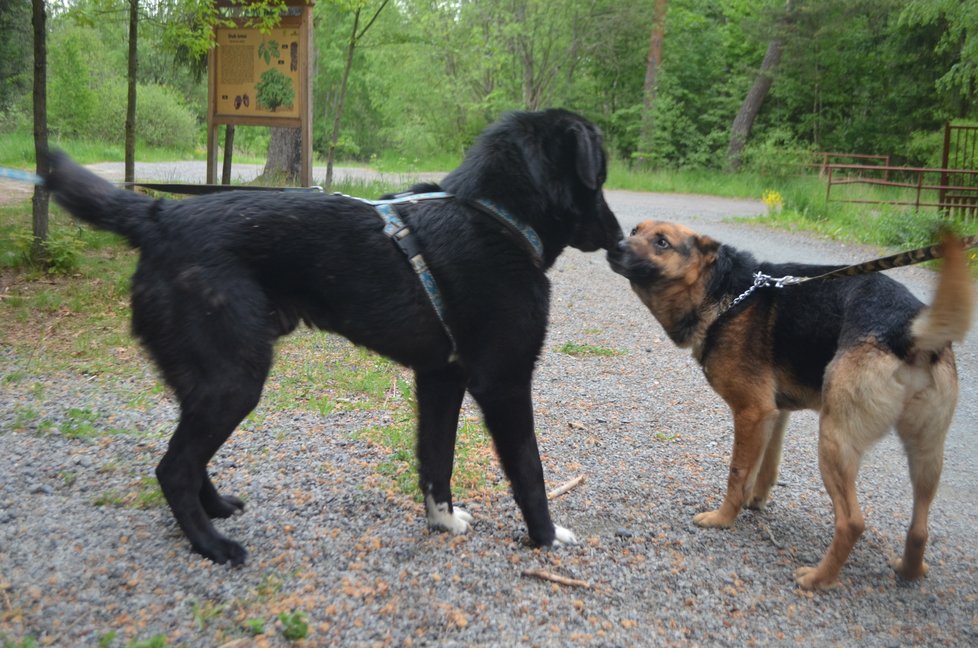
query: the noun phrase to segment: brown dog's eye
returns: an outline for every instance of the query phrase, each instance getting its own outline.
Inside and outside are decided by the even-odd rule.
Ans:
[[[663,236],[658,236],[655,242],[655,246],[660,249],[667,249],[671,246],[668,240]]]
[[[638,227],[635,227],[631,230],[630,235],[631,236],[635,236],[638,230]]]

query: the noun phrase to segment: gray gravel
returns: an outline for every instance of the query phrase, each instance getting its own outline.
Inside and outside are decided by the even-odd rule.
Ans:
[[[676,350],[622,279],[609,271],[601,255],[568,251],[551,272],[554,289],[552,323],[535,382],[536,423],[549,486],[585,474],[584,484],[552,502],[554,520],[576,532],[582,545],[547,551],[528,549],[518,511],[506,490],[466,504],[477,520],[467,536],[428,533],[420,503],[381,487],[371,467],[385,458],[381,448],[350,440],[355,431],[384,420],[385,412],[333,413],[277,412],[263,404],[259,423],[246,422],[212,464],[221,489],[247,499],[246,512],[217,526],[250,549],[248,565],[234,570],[194,556],[166,509],[98,506],[92,502],[102,492],[124,493],[151,476],[177,412],[148,365],[135,379],[32,373],[31,361],[0,344],[1,373],[20,372],[21,380],[3,383],[0,409],[0,641],[34,637],[42,644],[91,647],[113,630],[117,647],[162,633],[173,646],[288,645],[275,615],[301,608],[310,620],[307,645],[386,646],[864,645],[975,645],[978,641],[976,405],[976,333],[958,350],[963,400],[949,439],[944,483],[931,514],[930,575],[918,585],[898,585],[887,563],[900,553],[910,513],[910,489],[900,448],[889,438],[868,455],[858,484],[868,526],[832,592],[799,592],[791,576],[796,566],[817,561],[832,536],[831,508],[816,467],[817,417],[807,412],[792,417],[780,480],[766,513],[744,512],[733,531],[698,530],[690,519],[722,498],[732,437],[730,416],[686,351]],[[609,191],[609,201],[626,230],[646,217],[680,221],[771,260],[856,261],[876,255],[876,251],[722,220],[763,210],[758,202]],[[55,422],[77,407],[99,413],[96,425],[142,431],[75,441],[22,423],[25,406]],[[620,349],[618,356],[571,357],[556,350],[567,341]],[[589,583],[589,588],[559,586],[520,575],[533,566]],[[926,298],[933,275],[913,268],[893,273]],[[268,621],[265,635],[245,641],[244,621],[258,617]]]

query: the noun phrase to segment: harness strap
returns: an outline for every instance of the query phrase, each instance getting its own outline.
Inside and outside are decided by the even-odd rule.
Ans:
[[[543,266],[544,258],[544,250],[542,242],[536,231],[529,225],[519,221],[506,210],[494,202],[486,199],[477,199],[472,202],[480,211],[491,216],[507,230],[524,250],[532,259],[535,266],[539,268]]]
[[[408,260],[418,277],[433,308],[452,345],[452,356],[457,355],[457,343],[446,321],[443,298],[439,289],[424,259],[417,237],[401,219],[397,213],[395,207],[402,204],[431,200],[454,199],[453,195],[446,192],[413,193],[406,192],[384,200],[373,200],[351,197],[374,207],[384,223],[384,232],[397,246]],[[532,227],[519,221],[503,208],[494,202],[484,199],[475,199],[471,204],[482,212],[491,216],[504,227],[531,258],[535,266],[542,267],[544,259],[544,249],[540,237]]]
[[[416,236],[400,218],[395,209],[395,205],[418,200],[443,199],[451,197],[451,195],[441,192],[426,194],[413,194],[396,196],[394,199],[379,201],[360,200],[374,206],[384,223],[384,234],[390,238],[405,256],[416,274],[452,346],[451,360],[458,354],[456,341],[446,321],[444,304],[440,290],[424,259]]]

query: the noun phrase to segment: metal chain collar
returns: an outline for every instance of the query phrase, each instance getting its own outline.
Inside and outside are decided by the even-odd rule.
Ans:
[[[780,278],[776,278],[758,271],[753,274],[754,280],[753,284],[745,291],[734,299],[724,312],[730,309],[749,296],[758,288],[772,285],[777,288],[782,288],[786,286],[798,284],[810,279],[806,277],[796,277],[789,275]]]

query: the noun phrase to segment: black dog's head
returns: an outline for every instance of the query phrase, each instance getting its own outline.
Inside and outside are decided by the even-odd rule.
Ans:
[[[601,132],[584,118],[565,110],[552,109],[539,112],[512,112],[484,131],[470,150],[460,167],[447,176],[442,183],[444,189],[463,199],[485,198],[498,202],[535,229],[544,241],[549,265],[566,244],[585,251],[613,248],[622,237],[620,226],[604,199],[602,187],[608,173]]]

